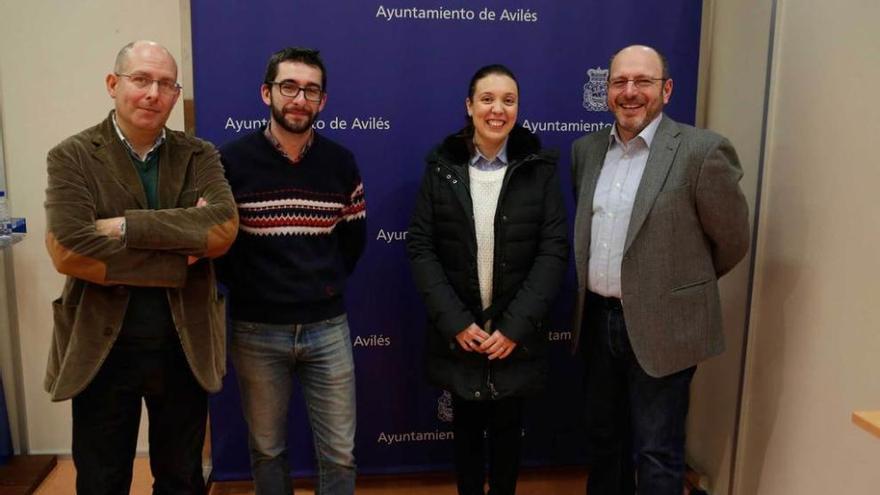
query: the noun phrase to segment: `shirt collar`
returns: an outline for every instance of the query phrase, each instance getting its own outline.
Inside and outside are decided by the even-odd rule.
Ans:
[[[476,145],[475,143],[474,147],[475,153],[471,158],[469,164],[472,166],[481,170],[496,170],[502,168],[508,164],[507,151],[507,140],[506,138],[494,159],[491,161],[484,156]]]
[[[269,120],[264,131],[264,134],[268,141],[272,144],[274,148],[292,163],[296,164],[300,162],[304,157],[313,144],[315,134],[314,130],[310,130],[310,135],[308,140],[296,157],[292,157],[285,152],[281,144],[271,131],[271,120]]]
[[[663,115],[661,112],[632,140],[630,140],[630,143],[637,138],[641,138],[647,148],[650,148],[652,142]],[[615,123],[612,128],[609,138],[609,146],[616,143],[621,146],[626,146],[620,138],[617,129],[617,124]]]
[[[130,154],[139,161],[144,161],[162,145],[166,139],[166,132],[164,126],[162,129],[160,134],[152,146],[142,158],[134,149],[119,127],[115,115],[115,110],[111,114],[113,126],[118,136]]]

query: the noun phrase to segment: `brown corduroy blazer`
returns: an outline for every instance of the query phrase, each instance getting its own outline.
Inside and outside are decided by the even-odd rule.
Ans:
[[[48,153],[48,183],[45,206],[47,217],[46,245],[56,269],[67,277],[61,297],[53,301],[54,333],[44,385],[54,401],[69,399],[83,390],[98,372],[120,331],[129,299],[129,286],[166,287],[172,315],[186,358],[198,382],[208,391],[218,391],[225,371],[225,323],[224,302],[217,292],[212,259],[224,253],[235,239],[238,223],[237,210],[216,150],[211,144],[166,128],[166,140],[159,152],[158,209],[149,209],[140,179],[109,117],[101,123],[63,141]],[[96,233],[95,220],[119,216],[127,218],[125,242]],[[200,196],[207,201],[207,206],[195,207]],[[188,264],[188,256],[200,259]]]

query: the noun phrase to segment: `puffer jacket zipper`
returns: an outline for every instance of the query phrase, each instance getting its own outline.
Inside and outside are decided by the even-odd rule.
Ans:
[[[511,178],[518,168],[524,163],[537,158],[537,154],[532,153],[509,164],[509,172],[505,174],[499,194],[498,199],[499,206],[506,193]],[[486,386],[491,400],[497,399],[499,395],[496,389],[493,378],[493,361],[486,359],[485,364]],[[503,212],[499,209],[496,209],[496,216],[494,222],[496,231],[495,234],[496,244],[494,248],[495,256],[500,252],[503,256],[503,251],[498,248],[497,242],[499,238],[499,215],[503,216]],[[503,275],[503,270],[493,270],[493,295],[496,291],[495,288],[500,287],[501,278]]]

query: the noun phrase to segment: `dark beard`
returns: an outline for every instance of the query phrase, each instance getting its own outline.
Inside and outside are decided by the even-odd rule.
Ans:
[[[304,122],[300,124],[293,124],[285,119],[283,109],[279,109],[274,103],[271,107],[271,111],[274,121],[285,130],[291,133],[298,134],[302,134],[307,132],[311,129],[312,125],[316,119],[318,114],[316,113]]]

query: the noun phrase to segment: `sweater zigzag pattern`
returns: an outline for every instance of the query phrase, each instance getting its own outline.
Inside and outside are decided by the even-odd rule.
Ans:
[[[340,222],[347,222],[364,219],[366,214],[363,184],[359,182],[349,197],[338,194],[289,188],[262,192],[244,197],[240,197],[237,204],[240,217],[240,227],[242,231],[256,236],[301,235],[318,235],[331,233]]]

